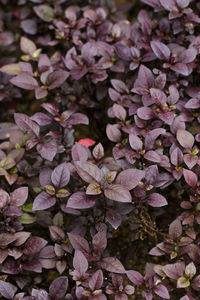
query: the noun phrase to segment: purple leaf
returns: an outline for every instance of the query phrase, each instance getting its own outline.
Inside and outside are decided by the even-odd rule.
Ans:
[[[108,124],[106,128],[106,132],[107,136],[109,139],[110,140],[113,142],[120,142],[121,138],[121,133],[119,129],[119,125],[117,124],[113,124],[115,125]]]
[[[73,265],[76,271],[77,270],[80,274],[81,275],[85,274],[86,270],[87,272],[88,266],[88,262],[86,258],[80,250],[75,250],[75,252],[73,260]]]
[[[126,274],[131,282],[132,282],[136,285],[140,285],[139,286],[143,284],[144,282],[143,276],[138,272],[133,270],[129,270],[131,271],[126,271]]]
[[[46,85],[47,85],[49,90],[55,89],[56,88],[60,86],[65,82],[69,75],[69,73],[65,71],[61,70],[56,70],[58,71],[55,71],[49,74],[47,78]]]
[[[165,198],[166,197],[164,197],[158,193],[152,193],[147,200],[147,202],[150,206],[155,207],[160,207],[164,206],[168,204]]]
[[[126,118],[126,110],[123,108],[124,107],[118,104],[114,104],[112,108],[113,112],[115,116],[115,117],[124,122]]]
[[[63,164],[58,165],[53,171],[51,175],[51,179],[53,184],[57,189],[60,188],[61,188],[67,185],[69,181],[70,177],[70,173],[68,167],[66,163],[61,163]]]
[[[129,137],[129,143],[132,149],[137,151],[141,151],[143,147],[143,143],[140,138],[136,135],[132,134],[130,134]]]
[[[72,125],[83,124],[87,125],[89,124],[89,120],[87,116],[81,113],[75,113],[73,114],[72,114],[68,120],[69,124]]]
[[[33,207],[32,209],[33,211],[40,210],[44,210],[49,208],[55,205],[56,201],[56,198],[44,192],[43,192],[39,194],[35,199],[33,203]]]
[[[189,132],[188,131],[179,129],[177,132],[176,136],[178,141],[182,147],[191,149],[193,147],[194,143],[194,139],[193,135]]]
[[[11,201],[12,205],[18,206],[22,206],[26,201],[28,197],[28,187],[21,187],[15,190],[11,193]]]
[[[94,200],[88,196],[87,196],[85,192],[83,192],[79,191],[81,192],[76,192],[70,196],[70,198],[68,200],[66,208],[67,207],[68,207],[76,209],[87,209],[93,207],[95,204],[95,200]]]
[[[89,281],[89,286],[92,291],[94,291],[100,289],[103,283],[103,274],[102,270],[97,270],[92,276]]]
[[[38,16],[40,18],[44,21],[47,22],[51,22],[53,20],[54,16],[54,11],[49,5],[41,4],[43,5],[34,6],[33,9]]]
[[[172,264],[168,264],[163,267],[162,268],[162,269],[169,278],[176,279],[176,280],[183,275],[184,269],[185,271],[185,266],[184,262],[177,262],[179,263]]]
[[[197,184],[198,179],[196,174],[193,172],[184,168],[183,171],[183,173],[186,183],[190,186],[195,189]]]
[[[80,236],[81,235],[76,235],[72,233],[68,233],[68,235],[70,242],[75,250],[79,250],[83,252],[84,253],[89,253],[90,251],[89,245],[86,239]]]
[[[95,234],[92,240],[93,250],[94,248],[95,253],[98,253],[103,252],[104,248],[105,249],[107,245],[107,240],[106,233],[103,231],[99,231],[99,232]]]
[[[12,300],[14,297],[15,292],[16,294],[17,288],[18,287],[16,287],[12,284],[11,283],[0,280],[0,291],[1,295],[7,299],[8,299]]]
[[[136,187],[145,175],[145,172],[141,170],[137,169],[127,169],[123,171],[117,176],[116,183],[121,185],[130,190]]]
[[[15,113],[14,115],[15,121],[19,128],[26,132],[34,134],[36,136],[38,136],[40,131],[40,130],[39,126],[26,115],[24,114],[19,113]]]
[[[141,65],[139,69],[138,76],[138,78],[134,85],[134,87],[138,87],[137,86],[146,88],[147,89],[151,88],[152,87],[154,82],[154,78],[153,74],[150,69],[149,70],[146,66],[142,65]]]
[[[121,220],[121,215],[117,212],[113,210],[109,209],[106,213],[106,219],[111,225],[114,229],[116,229],[120,226],[122,219]]]
[[[41,156],[43,158],[47,160],[52,161],[55,156],[57,152],[57,145],[55,141],[50,141],[43,144],[38,144],[37,147],[36,146],[38,152]]]
[[[107,258],[103,258],[99,263],[100,266],[107,271],[110,272],[122,274],[126,272],[122,264],[117,258],[111,257],[105,257]]]
[[[145,106],[140,108],[137,110],[137,113],[138,117],[142,119],[143,120],[149,120],[153,118],[154,118],[154,114],[151,108]]]
[[[39,181],[41,186],[44,187],[46,185],[50,185],[51,183],[51,178],[52,170],[50,168],[44,167],[46,168],[41,169],[39,176]]]
[[[38,83],[36,79],[32,77],[29,73],[25,72],[23,72],[9,80],[11,81],[10,82],[18,87],[28,90],[33,90],[38,87]]]
[[[104,193],[106,197],[112,200],[122,202],[131,202],[132,200],[131,194],[130,193],[127,188],[120,184],[112,184],[104,190]]]
[[[16,238],[14,234],[6,233],[1,233],[0,236],[0,247],[2,247],[6,246],[16,240]]]
[[[35,20],[33,19],[28,19],[21,21],[21,27],[25,33],[32,35],[35,35],[37,32],[37,24]]]
[[[114,88],[120,93],[129,93],[129,91],[127,87],[126,86],[123,81],[115,79],[114,79],[110,81],[112,82],[111,83]]]
[[[52,118],[46,114],[39,112],[35,113],[31,118],[31,120],[35,121],[38,125],[43,126],[44,126],[48,125],[52,123]]]
[[[94,148],[92,152],[93,155],[96,160],[100,160],[103,156],[104,158],[104,149],[101,143],[98,143]]]
[[[54,299],[58,299],[62,298],[66,294],[68,286],[68,278],[66,276],[62,276],[55,279],[51,284],[49,288],[49,292],[50,296]]]
[[[85,146],[78,144],[80,143],[75,143],[75,144],[72,148],[72,159],[75,161],[80,161],[84,162],[88,160],[88,152],[86,148],[87,147],[83,147]]]
[[[89,162],[75,162],[75,166],[78,174],[82,179],[88,183],[95,181],[99,182],[101,179],[101,172],[99,168],[95,165]]]
[[[36,46],[33,41],[25,37],[21,37],[20,42],[20,47],[23,53],[24,51],[24,53],[29,55],[32,56],[33,54],[36,50],[37,49]]]
[[[30,237],[26,242],[24,245],[23,253],[27,255],[32,255],[38,253],[47,243],[47,241],[42,238],[38,237]]]
[[[30,232],[26,232],[20,231],[22,232],[16,232],[15,234],[15,238],[14,245],[16,246],[20,246],[24,244],[30,236],[31,234]]]
[[[181,222],[177,219],[175,220],[170,224],[169,229],[169,237],[173,240],[175,240],[181,236],[182,232],[182,227]]]
[[[49,229],[51,237],[54,241],[61,241],[65,239],[65,234],[63,230],[61,230],[63,229],[57,226],[52,226],[54,225],[50,226],[49,225]]]
[[[157,41],[153,41],[149,44],[151,44],[151,47],[154,53],[159,59],[163,60],[168,61],[170,56],[170,50],[166,45],[161,42]]]
[[[160,284],[156,285],[158,286],[154,286],[153,290],[155,293],[156,294],[161,297],[165,299],[170,299],[170,296],[167,289],[164,285]]]

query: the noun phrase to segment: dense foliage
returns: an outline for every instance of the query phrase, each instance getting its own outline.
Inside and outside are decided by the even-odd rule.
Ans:
[[[1,5],[0,12],[0,107],[1,111],[0,140],[0,299],[35,300],[87,299],[91,300],[164,299],[198,300],[200,289],[200,191],[198,177],[200,173],[199,144],[200,140],[200,16],[200,0],[142,0],[139,4],[139,14],[133,15],[136,7],[127,2],[122,3],[116,8],[113,1],[23,0],[14,1],[0,0]]]

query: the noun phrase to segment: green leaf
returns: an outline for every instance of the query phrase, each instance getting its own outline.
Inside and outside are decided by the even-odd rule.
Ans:
[[[31,224],[35,222],[36,221],[36,217],[33,216],[27,213],[25,213],[21,216],[20,220],[21,224]]]
[[[33,203],[27,203],[29,204],[24,204],[22,207],[23,211],[30,212],[32,212]]]
[[[180,277],[177,282],[177,288],[186,288],[190,286],[190,280],[184,277]]]

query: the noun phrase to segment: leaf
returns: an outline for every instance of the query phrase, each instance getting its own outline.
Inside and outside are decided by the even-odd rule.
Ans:
[[[57,189],[60,188],[61,188],[67,185],[69,181],[70,177],[70,173],[68,167],[66,163],[61,163],[63,164],[58,165],[53,171],[51,175],[51,178],[52,182]]]
[[[29,55],[32,56],[33,54],[37,49],[37,48],[33,41],[25,37],[21,37],[20,42],[20,47],[23,53],[24,51],[24,53]]]
[[[100,289],[103,283],[103,274],[102,270],[97,270],[92,276],[89,281],[89,286],[92,291],[94,291]]]
[[[131,194],[130,193],[127,188],[120,184],[112,184],[104,190],[104,193],[106,197],[112,200],[122,202],[131,202],[132,200]]]
[[[50,228],[49,229],[51,237],[54,241],[63,241],[65,238],[65,234],[63,230],[61,230],[63,229],[57,226],[52,225],[48,227]]]
[[[47,78],[46,85],[47,85],[49,90],[55,89],[56,88],[60,86],[65,82],[69,75],[69,72],[67,72],[62,70],[58,70],[56,71],[55,71],[49,74]]]
[[[101,187],[99,183],[95,182],[91,182],[93,183],[90,183],[86,190],[86,194],[89,195],[97,195],[102,193]]]
[[[106,219],[111,225],[115,230],[120,226],[122,219],[121,220],[121,215],[117,212],[113,210],[109,209],[106,213]]]
[[[81,161],[83,162],[88,160],[88,153],[86,147],[82,146],[83,145],[78,143],[80,142],[77,143],[76,142],[74,146],[73,144],[72,151],[72,159],[75,161]]]
[[[111,257],[105,257],[107,258],[103,258],[99,263],[100,266],[107,271],[110,272],[122,274],[126,272],[122,264],[117,258]]]
[[[116,79],[112,79],[111,82],[112,86],[120,93],[124,93],[128,94],[129,92],[128,88],[126,86],[123,81]]]
[[[143,107],[142,107],[137,110],[137,114],[140,119],[145,120],[149,120],[153,118],[154,118],[154,114],[151,108],[145,106]]]
[[[14,190],[11,194],[11,201],[12,205],[21,206],[25,203],[28,197],[28,187],[21,187],[19,188]]]
[[[0,236],[0,247],[3,247],[8,245],[14,241],[16,240],[16,238],[14,234],[6,233],[1,233]]]
[[[193,171],[185,169],[186,168],[183,168],[183,172],[184,178],[187,184],[193,188],[194,189],[196,188],[198,179],[196,174]]]
[[[182,276],[185,269],[185,266],[184,262],[177,262],[179,263],[172,264],[168,264],[163,267],[162,268],[162,269],[166,275],[170,278],[177,280],[178,278]]]
[[[55,205],[56,202],[56,198],[44,192],[40,193],[34,200],[33,205],[33,209],[32,209],[33,211],[40,210],[44,210],[49,208]]]
[[[51,284],[49,288],[49,292],[50,296],[54,299],[59,299],[65,296],[66,292],[67,292],[68,284],[68,278],[67,276],[63,276],[55,279]]]
[[[0,68],[0,71],[3,72],[7,74],[13,75],[17,75],[19,74],[21,70],[19,64],[17,63],[12,63],[14,64],[9,64],[5,65]]]
[[[170,299],[170,297],[169,293],[167,289],[164,285],[160,284],[156,285],[158,286],[154,286],[153,290],[155,293],[156,294],[160,297],[164,299]]]
[[[89,120],[87,116],[81,113],[73,113],[68,120],[68,123],[71,125],[83,124],[87,125],[89,124]]]
[[[101,143],[98,143],[94,148],[92,152],[93,155],[96,160],[99,160],[104,157],[104,149]]]
[[[15,294],[17,290],[17,286],[16,288],[13,284],[0,280],[0,291],[1,295],[7,299],[11,299],[10,300],[14,298],[14,294]]]
[[[177,288],[186,288],[190,286],[190,280],[184,277],[180,277],[179,279],[178,277],[177,284]]]
[[[130,134],[129,137],[129,143],[132,149],[137,151],[141,151],[143,147],[143,143],[140,138],[136,135],[132,134]]]
[[[15,166],[16,164],[16,162],[10,157],[6,157],[5,159],[1,160],[0,164],[0,168],[3,168],[4,170],[8,170]]]
[[[112,108],[113,112],[115,117],[124,122],[126,118],[126,111],[123,107],[123,106],[118,104],[114,104]]]
[[[181,146],[187,149],[189,148],[190,149],[193,147],[194,143],[194,139],[193,135],[189,132],[185,130],[179,129],[177,132],[177,136],[176,134],[177,139]]]
[[[163,60],[168,61],[170,56],[170,50],[166,45],[161,42],[157,41],[152,41],[150,44],[152,49],[154,53],[159,59]]]
[[[54,10],[48,5],[44,5],[46,4],[42,5],[34,6],[33,8],[35,12],[42,20],[46,22],[50,22],[53,21],[54,17]]]
[[[84,254],[85,252],[89,253],[90,251],[89,245],[86,239],[79,235],[77,235],[72,233],[68,233],[68,235],[70,242],[72,245],[72,246],[75,250],[79,250],[83,252]]]
[[[87,272],[88,266],[88,262],[86,258],[83,253],[79,250],[75,250],[75,252],[73,260],[73,265],[76,271],[77,270],[80,274],[81,275],[85,274],[86,270]]]
[[[195,276],[196,272],[196,268],[193,262],[192,262],[188,264],[185,269],[185,274],[191,279]]]
[[[117,184],[121,184],[122,185],[129,190],[134,189],[139,183],[145,175],[145,171],[144,171],[137,169],[127,169],[121,172],[120,173],[117,178],[116,181]]]
[[[47,142],[43,144],[38,144],[37,147],[36,146],[38,152],[41,156],[43,158],[50,161],[53,161],[54,158],[57,153],[57,145],[55,141],[50,141],[48,142]]]
[[[25,243],[23,249],[23,253],[26,255],[32,255],[37,253],[43,248],[46,246],[47,242],[45,239],[38,237],[34,236],[34,237],[31,236]]]
[[[169,229],[169,237],[173,240],[175,240],[181,236],[182,232],[182,227],[181,222],[177,219],[175,220],[170,224]]]
[[[164,206],[168,204],[165,198],[166,197],[164,197],[158,193],[152,193],[147,200],[148,204],[153,207],[160,207]]]
[[[107,244],[107,239],[106,234],[104,231],[100,231],[96,233],[93,238],[92,241],[93,248],[96,254],[100,253],[101,251],[102,253],[105,248],[106,248]]]
[[[11,83],[16,86],[20,88],[22,88],[28,90],[33,90],[37,88],[38,87],[38,83],[36,79],[31,76],[28,72],[21,72],[21,73],[11,79],[10,80]]]
[[[98,183],[101,179],[101,173],[99,168],[95,165],[89,162],[75,162],[74,165],[75,163],[76,170],[78,174],[82,179],[88,183],[92,183],[93,181],[97,181]]]
[[[136,285],[140,285],[139,286],[143,284],[144,282],[143,276],[138,272],[133,270],[128,270],[130,271],[126,271],[126,274],[131,282],[132,282]]]
[[[39,126],[26,115],[21,113],[15,113],[14,116],[15,121],[19,128],[26,132],[34,134],[36,136],[38,136],[40,131],[40,130]]]
[[[119,125],[117,124],[113,124],[115,125],[108,124],[106,128],[106,132],[107,136],[109,139],[110,140],[113,142],[120,142],[121,138],[121,133],[119,129]]]
[[[35,222],[36,221],[36,217],[33,216],[33,215],[26,213],[24,213],[20,218],[19,220],[21,224],[27,224],[25,225],[30,224],[31,224]]]
[[[81,192],[76,192],[73,194],[71,196],[68,200],[66,208],[67,207],[77,209],[87,209],[93,207],[95,204],[95,200],[94,200],[88,196],[87,196],[85,192],[83,192],[79,191]]]

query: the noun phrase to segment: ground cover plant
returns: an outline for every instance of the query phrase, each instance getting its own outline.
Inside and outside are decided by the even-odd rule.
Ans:
[[[142,0],[135,3],[93,0],[20,0],[16,1],[0,0],[0,236],[0,299],[21,300],[36,300],[87,299],[92,300],[163,299],[198,300],[200,291],[200,190],[198,177],[200,173],[199,145],[200,139],[200,0]]]

